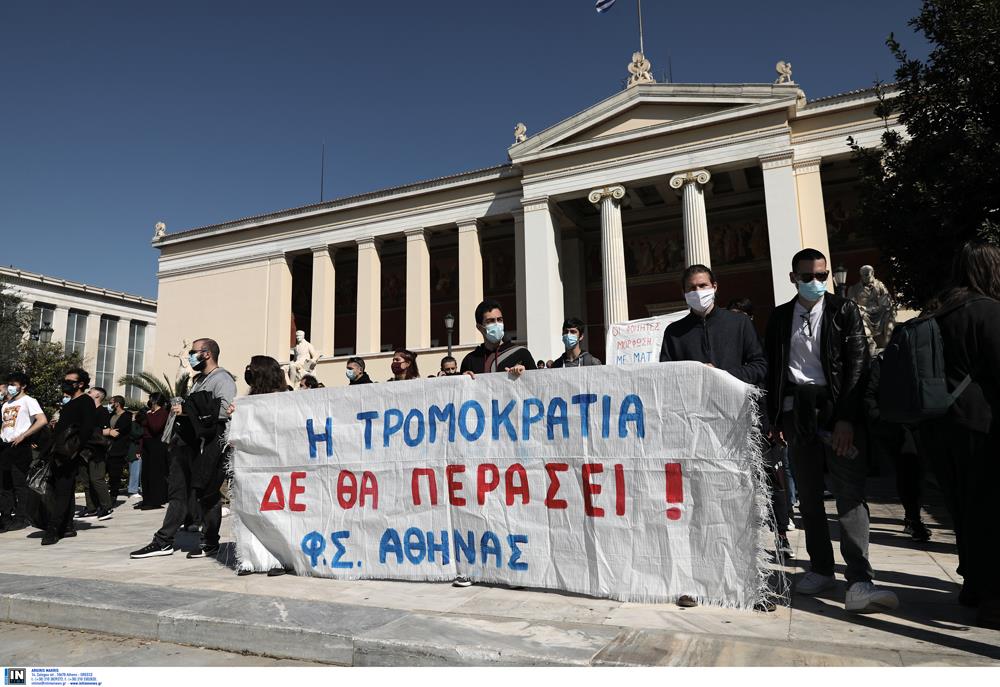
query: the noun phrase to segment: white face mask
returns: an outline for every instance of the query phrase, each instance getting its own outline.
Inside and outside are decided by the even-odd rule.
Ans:
[[[690,308],[697,313],[703,313],[709,309],[714,303],[716,289],[705,289],[690,291],[684,294],[685,300]]]
[[[12,398],[16,397],[20,393],[20,389],[16,386],[8,385],[7,390],[8,395]]]

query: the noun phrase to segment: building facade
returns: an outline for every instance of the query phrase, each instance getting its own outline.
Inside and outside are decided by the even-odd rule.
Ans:
[[[31,311],[31,322],[27,336],[38,341],[63,343],[67,352],[77,352],[82,356],[85,369],[90,373],[93,386],[103,387],[112,395],[122,395],[138,401],[141,393],[138,388],[119,384],[118,380],[124,375],[142,372],[152,364],[156,333],[157,301],[138,296],[12,268],[0,268],[0,279]]]
[[[239,370],[254,353],[288,361],[294,330],[303,329],[322,356],[315,374],[327,385],[342,384],[346,356],[360,354],[377,382],[386,379],[393,349],[415,350],[424,375],[436,372],[448,340],[444,316],[455,315],[454,344],[459,355],[481,341],[472,312],[485,295],[501,301],[508,330],[542,360],[560,354],[561,324],[565,316],[578,316],[587,323],[589,348],[602,358],[606,325],[681,309],[680,272],[691,263],[709,264],[719,277],[721,304],[742,296],[753,299],[761,328],[774,305],[793,298],[790,258],[802,247],[817,247],[855,278],[861,264],[878,264],[878,249],[856,226],[857,173],[846,138],[877,146],[885,126],[899,126],[875,116],[876,94],[870,89],[808,101],[797,84],[673,84],[637,83],[566,120],[528,137],[519,125],[508,164],[171,234],[158,230],[160,331],[156,368],[167,372],[177,367],[170,355],[197,336],[210,336],[220,342],[224,364]]]

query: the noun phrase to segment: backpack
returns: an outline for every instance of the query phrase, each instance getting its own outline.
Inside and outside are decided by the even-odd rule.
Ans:
[[[880,417],[885,422],[911,424],[944,416],[971,381],[971,375],[967,375],[953,391],[949,393],[945,370],[943,343],[937,319],[982,298],[970,298],[961,303],[926,316],[921,316],[896,326],[889,343],[882,355],[878,393]]]

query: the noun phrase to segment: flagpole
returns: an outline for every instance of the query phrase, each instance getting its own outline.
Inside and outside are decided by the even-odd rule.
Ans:
[[[642,19],[641,4],[641,0],[637,0],[637,4],[638,24],[639,28],[640,48],[640,53],[644,54],[643,30]]]
[[[323,141],[321,151],[321,179],[320,198],[320,202],[323,202],[324,198],[325,182],[325,141]]]

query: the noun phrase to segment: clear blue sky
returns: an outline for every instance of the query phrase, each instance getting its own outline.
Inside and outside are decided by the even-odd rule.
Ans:
[[[173,231],[315,202],[319,195],[320,141],[327,144],[326,199],[502,163],[519,119],[534,133],[620,90],[637,37],[634,0],[619,0],[609,13],[597,15],[593,0],[477,0],[335,1],[177,0],[173,2],[2,0],[0,12],[0,264],[156,297],[156,252],[149,244],[155,221],[163,219]],[[795,79],[811,99],[870,85],[876,77],[891,81],[895,67],[883,41],[893,31],[916,56],[925,57],[927,45],[906,26],[920,5],[917,0],[767,2],[646,0],[644,7],[646,50],[658,79],[663,80],[670,55],[676,82],[770,82],[778,59],[792,61]]]

